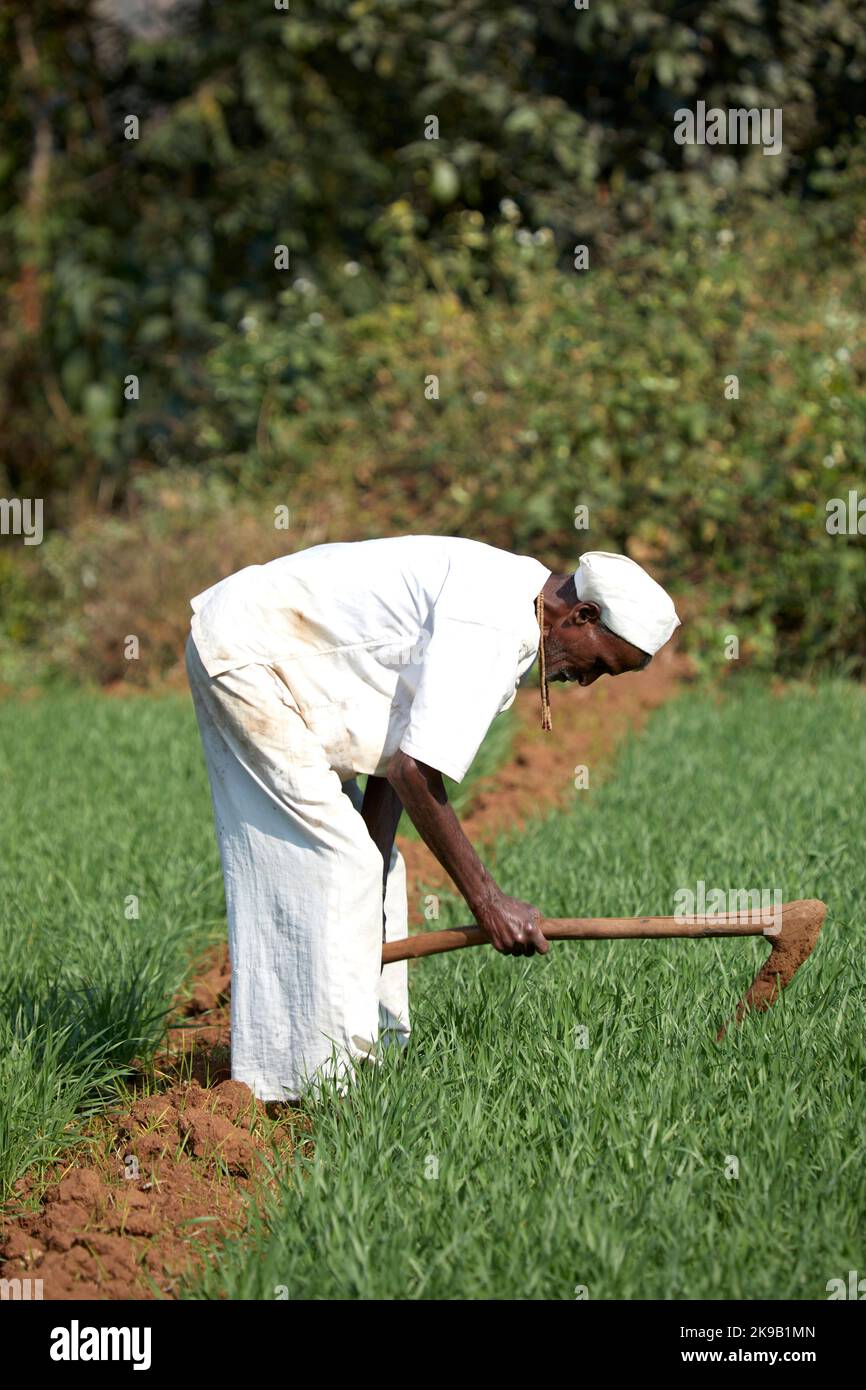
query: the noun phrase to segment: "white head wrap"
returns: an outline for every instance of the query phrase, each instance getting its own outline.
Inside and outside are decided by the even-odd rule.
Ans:
[[[646,653],[655,654],[670,638],[680,622],[673,603],[666,591],[639,565],[625,555],[606,552],[588,552],[581,556],[574,578],[578,600],[595,602],[601,610],[601,620],[609,630]]]

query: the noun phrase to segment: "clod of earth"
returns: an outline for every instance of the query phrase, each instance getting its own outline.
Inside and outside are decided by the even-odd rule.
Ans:
[[[309,1120],[284,1106],[280,1125],[264,1124],[266,1108],[242,1082],[226,1081],[207,1089],[194,1082],[179,1083],[162,1093],[138,1097],[124,1115],[110,1117],[93,1135],[102,1134],[104,1142],[67,1154],[47,1174],[47,1189],[36,1174],[18,1181],[16,1198],[4,1209],[0,1226],[0,1280],[35,1278],[43,1284],[45,1299],[146,1299],[177,1296],[183,1272],[203,1265],[218,1242],[246,1230],[250,1199],[271,1183],[270,1166],[274,1151],[286,1159],[309,1132]],[[92,1165],[63,1170],[69,1162]],[[125,1161],[132,1156],[138,1161],[135,1169]]]

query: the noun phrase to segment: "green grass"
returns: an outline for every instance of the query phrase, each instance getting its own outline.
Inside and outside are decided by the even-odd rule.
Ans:
[[[166,1012],[196,952],[215,936],[223,919],[222,891],[210,817],[209,799],[191,707],[181,698],[118,701],[68,695],[0,705],[0,770],[5,790],[0,806],[0,1190],[3,1194],[29,1166],[50,1159],[77,1136],[79,1119],[103,1101],[136,1058],[147,1060],[162,1035]]]
[[[584,1284],[592,1297],[824,1297],[826,1280],[863,1268],[864,1158],[863,925],[866,873],[862,844],[866,699],[858,688],[841,684],[777,699],[757,687],[722,702],[690,695],[661,711],[594,793],[575,792],[573,810],[541,821],[498,846],[499,881],[553,915],[671,912],[675,890],[698,883],[726,888],[781,887],[785,897],[820,895],[831,907],[820,946],[780,1005],[716,1046],[712,1037],[766,949],[755,941],[557,944],[546,960],[511,961],[481,949],[423,961],[412,967],[413,1039],[409,1054],[360,1079],[351,1101],[315,1107],[315,1156],[302,1160],[249,1238],[228,1247],[190,1296],[271,1297],[280,1285],[293,1297],[569,1298]],[[191,709],[184,699],[99,700],[84,695],[0,704],[0,902],[0,1163],[4,1184],[65,1148],[138,1058],[153,1054],[168,1006],[200,948],[224,932],[223,900],[206,780]],[[444,924],[465,919],[466,908],[443,898]],[[130,894],[139,897],[139,919],[124,917]],[[739,1160],[739,1178],[724,1176],[731,1154]],[[570,783],[572,758],[563,749],[563,780]]]
[[[863,1267],[866,1202],[863,949],[866,872],[863,843],[866,698],[860,689],[842,684],[776,698],[755,687],[725,701],[691,695],[660,711],[596,793],[576,793],[572,811],[548,817],[499,847],[499,881],[552,915],[671,913],[675,891],[689,886],[781,888],[785,898],[823,896],[831,909],[817,950],[779,1006],[715,1044],[714,1030],[748,982],[767,947],[757,940],[555,944],[546,960],[510,961],[482,949],[423,961],[412,967],[414,1037],[408,1054],[359,1079],[350,1102],[316,1106],[314,1157],[301,1158],[248,1237],[225,1248],[190,1296],[272,1299],[280,1287],[292,1298],[572,1299],[583,1285],[591,1298],[826,1298],[826,1281]],[[466,915],[451,903],[448,921]]]
[[[80,1121],[118,1092],[134,1061],[148,1063],[163,1034],[167,1011],[205,944],[225,937],[223,891],[206,774],[192,707],[185,697],[110,699],[84,694],[56,694],[25,702],[0,702],[0,978],[0,1201],[24,1172],[55,1157],[80,1137]],[[509,734],[506,719],[497,721],[471,773],[458,788],[464,806],[471,797],[473,784],[507,754]]]

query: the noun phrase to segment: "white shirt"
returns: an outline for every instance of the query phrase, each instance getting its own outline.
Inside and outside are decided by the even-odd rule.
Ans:
[[[253,662],[272,666],[344,782],[359,772],[384,775],[397,748],[461,782],[494,718],[514,701],[517,685],[534,660],[540,639],[534,601],[552,571],[537,561],[464,538],[409,536],[361,542],[326,544],[237,572],[192,599],[192,635],[202,661],[211,677]]]

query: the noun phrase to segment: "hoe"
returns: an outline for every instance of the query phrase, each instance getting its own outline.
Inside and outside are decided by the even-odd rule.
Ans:
[[[740,913],[682,917],[541,919],[541,930],[548,940],[691,938],[767,935],[771,947],[769,955],[737,1006],[733,1022],[740,1023],[748,1013],[766,1010],[774,1003],[783,988],[788,986],[816,943],[826,914],[826,904],[810,898],[786,903],[779,910],[781,923],[767,926],[766,915],[759,910]],[[487,939],[478,926],[466,926],[415,935],[383,946],[382,964],[418,958],[461,948],[485,944]],[[728,1025],[724,1024],[717,1033],[718,1042],[724,1038]]]

